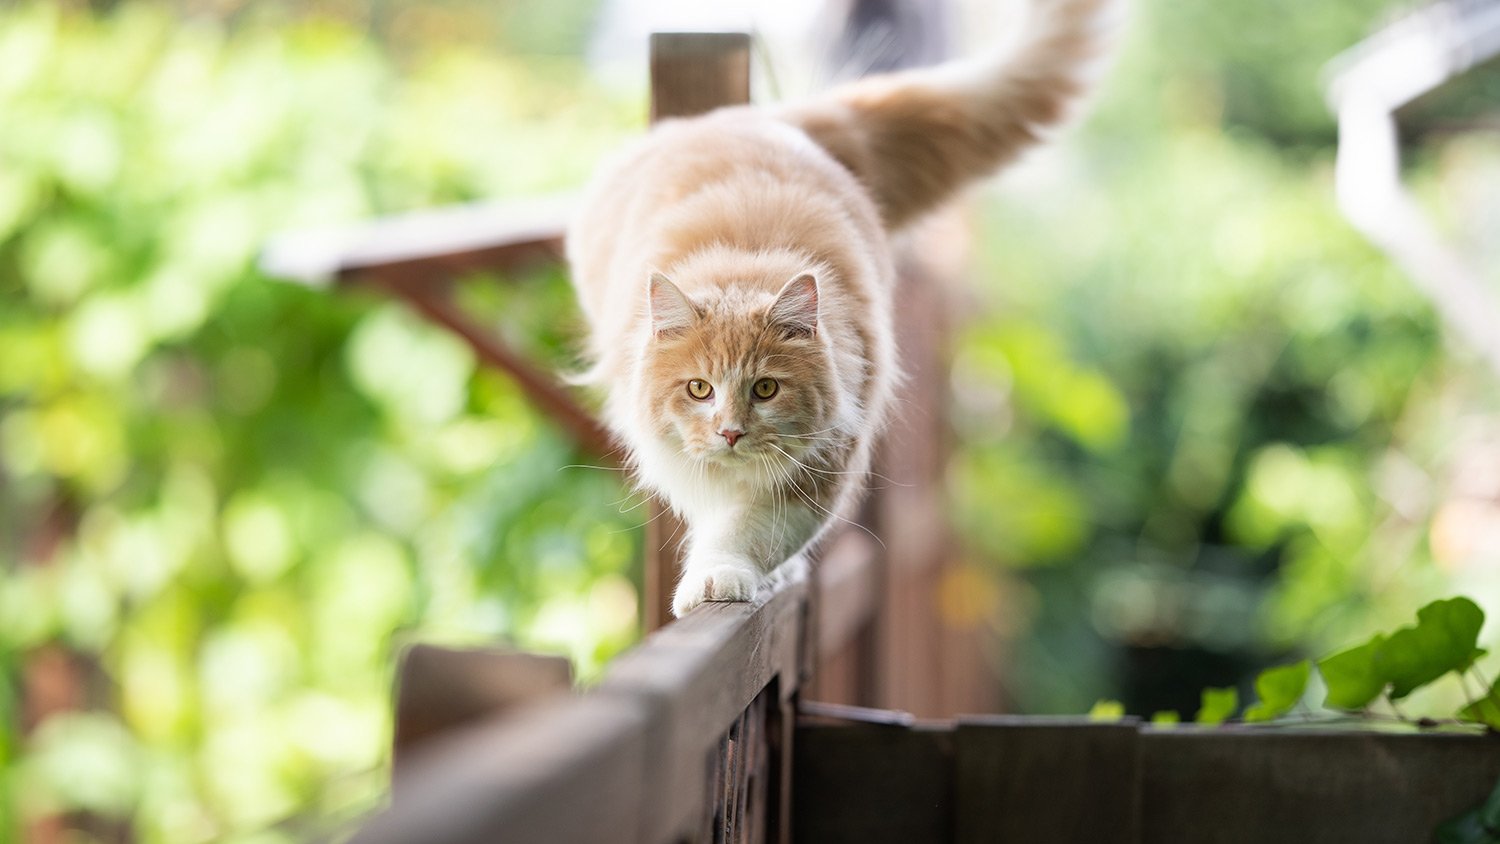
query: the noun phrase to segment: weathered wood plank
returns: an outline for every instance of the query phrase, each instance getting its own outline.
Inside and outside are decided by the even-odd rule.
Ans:
[[[1158,844],[1250,844],[1291,840],[1303,844],[1341,844],[1345,842],[1428,842],[1438,824],[1482,802],[1500,775],[1500,737],[1492,736],[1358,732],[1318,733],[1299,730],[1180,730],[1144,732],[1142,746],[1142,841]]]
[[[489,716],[503,714],[525,704],[571,691],[572,667],[566,658],[492,649],[451,649],[419,644],[405,650],[399,665],[394,746],[398,770],[412,748],[424,739]]]
[[[787,841],[778,818],[788,818],[791,718],[786,714],[796,687],[807,594],[807,564],[794,560],[755,603],[712,603],[655,634],[616,661],[596,688],[586,693],[432,734],[405,753],[390,809],[373,819],[354,840],[374,844],[417,841],[450,844],[487,841],[528,842],[666,842],[693,839],[714,804],[712,764],[732,726],[752,717],[732,738],[746,742],[724,803],[742,840]],[[445,684],[419,693],[441,694]]]
[[[332,282],[359,283],[370,269],[419,278],[436,285],[468,272],[514,270],[534,263],[561,260],[563,232],[577,200],[570,194],[467,204],[401,214],[343,227],[283,233],[271,239],[260,259],[261,270],[271,276],[322,286]]]
[[[1089,842],[1093,844],[1136,844],[1139,828],[1138,809],[1139,747],[1137,726],[1133,722],[1095,723],[1080,719],[1027,719],[1000,716],[960,720],[955,732],[956,763],[955,842]]]
[[[395,784],[392,807],[372,819],[352,840],[358,844],[483,844],[589,844],[633,841],[643,804],[646,741],[644,709],[628,698],[586,695],[555,706],[530,708],[510,718],[498,718],[442,734],[414,749]]]
[[[641,841],[666,841],[692,837],[708,794],[707,762],[725,731],[766,686],[779,679],[779,695],[787,700],[796,690],[807,583],[806,562],[797,558],[783,566],[777,590],[757,596],[760,603],[710,603],[648,637],[642,645],[618,657],[598,687],[598,693],[641,700],[647,712],[647,765],[642,775],[647,778]]]
[[[509,375],[532,402],[548,415],[597,460],[612,462],[618,455],[618,448],[611,433],[552,376],[539,369],[509,347],[494,333],[479,326],[449,300],[440,288],[418,281],[404,280],[398,276],[386,277],[392,270],[371,270],[392,292],[430,320],[449,329],[465,341],[482,362]]]
[[[653,33],[650,44],[651,100],[651,121],[697,115],[723,106],[747,103],[750,97],[750,37],[744,33]]]
[[[612,436],[555,378],[509,348],[495,333],[478,325],[448,300],[452,280],[468,272],[517,270],[533,263],[561,261],[563,231],[576,201],[569,195],[514,201],[477,203],[389,217],[340,229],[289,233],[275,237],[261,255],[261,268],[270,275],[311,284],[326,284],[335,279],[350,285],[379,285],[463,339],[485,364],[507,373],[527,396],[597,459],[609,461],[617,452]]]
[[[950,729],[921,727],[911,728],[863,724],[831,726],[824,724],[800,722],[796,732],[793,771],[794,841],[826,844],[945,844],[953,840],[954,789],[953,735]]]

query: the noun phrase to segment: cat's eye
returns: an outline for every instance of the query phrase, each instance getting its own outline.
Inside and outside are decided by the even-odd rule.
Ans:
[[[752,387],[752,392],[757,399],[766,400],[775,396],[779,389],[779,384],[775,379],[769,378],[763,378],[756,381]]]
[[[713,392],[712,386],[705,381],[698,379],[688,381],[687,390],[690,396],[698,401],[706,400],[712,396]]]

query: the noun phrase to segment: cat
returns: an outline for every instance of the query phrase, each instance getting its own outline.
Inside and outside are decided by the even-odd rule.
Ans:
[[[664,121],[595,176],[567,233],[567,258],[589,333],[590,368],[579,380],[605,388],[605,421],[626,448],[640,485],[663,496],[687,526],[684,558],[671,609],[678,618],[705,601],[749,601],[767,574],[851,511],[863,488],[875,441],[889,414],[900,368],[893,339],[892,291],[895,281],[889,236],[1035,143],[1071,111],[1104,47],[1112,0],[1041,0],[1020,46],[1005,56],[869,77],[797,106],[724,108],[696,118]]]

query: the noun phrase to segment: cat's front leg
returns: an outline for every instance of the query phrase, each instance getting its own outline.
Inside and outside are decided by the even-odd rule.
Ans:
[[[673,600],[673,616],[680,617],[705,601],[748,601],[752,599],[764,575],[749,557],[730,551],[717,550],[692,552],[684,562],[683,570]]]
[[[673,603],[673,616],[680,617],[705,601],[750,601],[768,574],[812,538],[821,522],[816,513],[798,503],[777,499],[760,504],[688,519],[689,541]]]

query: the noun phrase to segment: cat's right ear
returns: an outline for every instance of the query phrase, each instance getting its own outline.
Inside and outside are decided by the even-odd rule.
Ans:
[[[691,326],[698,316],[698,312],[682,291],[661,272],[653,272],[650,277],[648,288],[648,303],[653,336],[660,336],[683,330]]]

